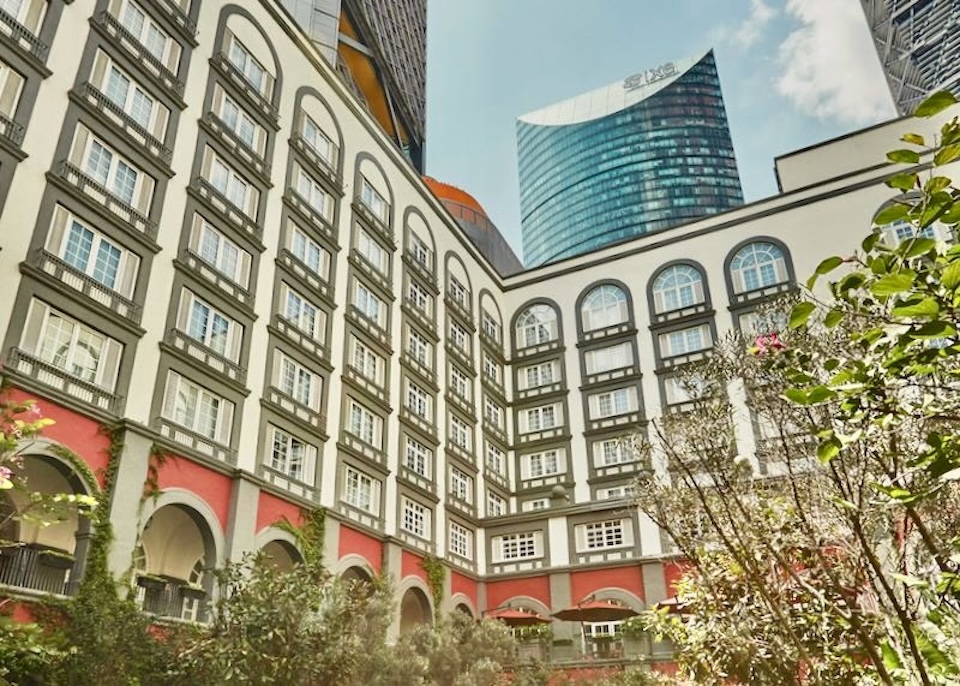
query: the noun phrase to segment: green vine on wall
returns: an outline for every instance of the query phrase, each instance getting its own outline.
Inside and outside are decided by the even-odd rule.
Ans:
[[[301,522],[299,526],[292,523],[285,517],[275,524],[276,527],[292,535],[301,549],[306,564],[316,568],[322,568],[323,563],[326,533],[326,509],[321,507],[301,512]]]
[[[440,606],[444,596],[444,585],[447,571],[445,566],[440,559],[432,555],[428,555],[421,560],[421,567],[425,570],[427,577],[426,582],[431,594],[434,606],[434,615],[439,618],[441,613]]]
[[[152,443],[148,460],[147,472],[144,485],[144,490],[142,498],[144,501],[150,498],[156,499],[160,495],[161,491],[159,484],[159,478],[160,470],[169,458],[169,454],[157,443]]]

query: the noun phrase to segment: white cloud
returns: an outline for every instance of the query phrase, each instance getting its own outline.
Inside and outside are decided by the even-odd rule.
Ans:
[[[773,19],[777,12],[762,0],[751,0],[750,12],[747,18],[737,27],[732,36],[733,43],[745,49],[749,48],[757,41],[768,24]]]
[[[867,124],[894,116],[894,109],[859,2],[855,0],[788,0],[785,12],[800,23],[779,46],[778,62],[782,71],[776,82],[777,91],[790,100],[804,112],[817,117],[856,125]]]

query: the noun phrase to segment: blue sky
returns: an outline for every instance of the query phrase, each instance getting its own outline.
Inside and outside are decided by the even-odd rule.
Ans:
[[[773,157],[894,117],[894,111],[858,0],[499,0],[430,0],[428,7],[427,173],[464,189],[476,197],[520,256],[521,249],[515,132],[515,121],[519,115],[613,82],[645,68],[714,48],[746,200],[753,201],[776,193]]]

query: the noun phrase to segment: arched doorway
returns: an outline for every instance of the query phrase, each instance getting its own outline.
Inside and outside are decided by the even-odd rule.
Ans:
[[[432,623],[432,617],[430,604],[426,595],[421,589],[414,587],[407,590],[402,596],[400,606],[400,634],[404,635],[420,625],[428,625]]]
[[[278,571],[289,571],[303,562],[302,555],[290,543],[280,540],[273,540],[264,545],[261,550],[263,563]]]

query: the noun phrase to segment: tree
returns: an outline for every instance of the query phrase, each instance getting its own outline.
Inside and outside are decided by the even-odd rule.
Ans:
[[[654,422],[653,440],[670,466],[669,478],[643,485],[639,505],[667,532],[690,567],[678,591],[681,613],[655,612],[646,617],[650,627],[677,642],[682,667],[705,683],[852,683],[861,678],[886,683],[955,683],[960,676],[960,586],[957,581],[960,459],[960,246],[948,246],[925,234],[937,222],[954,232],[960,219],[960,193],[942,169],[960,158],[960,122],[946,121],[935,142],[911,133],[901,139],[911,147],[889,153],[888,160],[915,167],[886,181],[899,195],[873,219],[876,227],[855,255],[829,257],[820,264],[798,303],[786,305],[788,325],[750,342],[734,336],[719,347],[711,361],[689,372],[689,389],[699,395],[691,412]],[[917,116],[933,117],[955,101],[949,94],[936,94],[918,108]],[[886,243],[879,229],[893,222],[911,230],[899,246]],[[821,277],[838,274],[825,288],[816,288]]]

